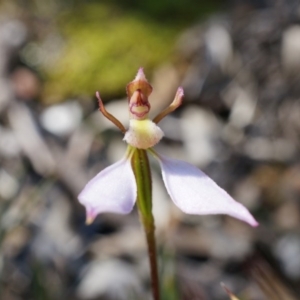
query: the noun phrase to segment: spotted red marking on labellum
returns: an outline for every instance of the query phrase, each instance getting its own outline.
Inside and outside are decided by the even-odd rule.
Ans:
[[[140,91],[142,90],[136,90],[130,99],[129,105],[129,109],[131,113],[135,119],[142,119],[146,117],[147,117],[148,113],[150,110],[150,102],[149,104],[147,97]]]

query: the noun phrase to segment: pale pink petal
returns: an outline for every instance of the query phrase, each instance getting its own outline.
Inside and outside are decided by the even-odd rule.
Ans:
[[[182,161],[171,159],[161,155],[155,155],[159,159],[162,170],[162,176],[168,192],[173,201],[183,212],[191,214],[226,214],[246,222],[253,226],[259,225],[246,208],[241,204],[237,202],[225,191],[216,184],[216,183],[200,170],[194,166]]]
[[[137,190],[136,183],[133,171],[132,171],[130,159],[124,158],[123,159],[108,167],[102,171],[91,180],[87,184],[83,190],[78,196],[79,202],[85,206],[87,211],[87,223],[91,223],[98,214],[104,212],[110,212],[122,214],[128,214],[132,209],[136,200],[137,194]]]

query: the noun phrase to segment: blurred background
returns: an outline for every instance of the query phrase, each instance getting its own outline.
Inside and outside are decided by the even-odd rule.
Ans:
[[[142,1],[124,0],[91,1],[75,0],[1,0],[0,8],[0,300],[45,300],[150,299],[149,271],[144,236],[135,210],[127,216],[108,214],[100,215],[91,226],[85,226],[85,209],[77,202],[77,196],[87,181],[105,167],[121,158],[126,148],[121,133],[98,112],[95,91],[99,90],[108,110],[127,125],[128,117],[125,87],[142,65],[155,90],[150,98],[153,116],[171,102],[178,86],[184,86],[185,98],[182,107],[160,123],[166,138],[156,147],[160,152],[196,165],[203,170],[253,213],[261,225],[254,229],[235,219],[223,216],[188,216],[176,209],[165,191],[158,166],[153,163],[154,200],[163,300],[228,300],[221,281],[242,300],[300,300],[300,162],[299,157],[300,107],[300,5],[298,0],[199,1],[187,0]]]

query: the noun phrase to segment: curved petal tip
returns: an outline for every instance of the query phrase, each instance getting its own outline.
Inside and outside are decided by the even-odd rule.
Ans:
[[[96,211],[95,211],[92,209],[87,208],[86,213],[86,220],[85,224],[87,225],[91,225],[94,221],[97,215]]]
[[[177,92],[179,95],[179,96],[183,97],[184,95],[184,91],[183,87],[178,87]]]

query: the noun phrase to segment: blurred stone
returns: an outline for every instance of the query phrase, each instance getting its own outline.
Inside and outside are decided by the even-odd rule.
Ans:
[[[236,85],[232,84],[226,90],[223,94],[224,99],[225,103],[231,107],[230,118],[230,123],[239,128],[243,128],[251,123],[254,116],[256,105],[256,100],[252,94],[248,91]]]
[[[20,46],[24,41],[27,35],[27,30],[24,24],[20,21],[16,19],[14,21],[13,19],[1,25],[0,35],[1,41],[1,43],[4,43],[13,48]]]
[[[51,106],[42,113],[40,117],[41,123],[45,129],[54,134],[60,136],[65,136],[70,134],[77,128],[81,121],[82,117],[82,110],[78,102],[74,101],[71,101],[60,104]]]
[[[12,84],[15,94],[17,97],[23,99],[28,100],[36,98],[39,94],[41,86],[41,84],[38,78],[37,79],[37,75],[30,70],[26,68],[20,68],[16,69],[11,76]]]
[[[208,230],[199,228],[182,226],[180,223],[177,229],[173,234],[171,239],[175,249],[177,249],[178,253],[189,255],[195,255],[210,256],[211,236],[211,232]]]
[[[89,177],[85,171],[83,166],[78,164],[81,161],[72,160],[71,157],[66,156],[62,155],[64,153],[56,153],[55,157],[57,162],[57,167],[56,171],[59,178],[73,195],[74,199],[76,199],[78,195],[88,181]]]
[[[223,139],[228,143],[231,145],[237,145],[242,142],[245,138],[244,131],[230,123],[223,127],[221,134]]]
[[[55,162],[53,157],[49,149],[45,143],[41,134],[38,130],[30,111],[24,104],[16,104],[11,105],[9,110],[8,115],[9,122],[18,141],[20,146],[24,152],[31,162],[36,171],[41,174],[49,174],[53,172],[55,167]]]
[[[277,242],[274,249],[274,253],[281,263],[283,270],[288,277],[294,280],[299,280],[300,276],[300,239],[299,235],[293,234],[288,234],[281,237]]]
[[[4,213],[0,219],[0,226],[3,230],[8,231],[21,224],[22,224],[22,221],[27,222],[33,216],[35,212],[40,212],[40,207],[39,202],[40,198],[32,196],[38,194],[36,187],[29,184],[24,185],[19,185],[19,190],[17,194],[14,198],[7,202],[7,207],[4,206]]]
[[[192,163],[197,165],[204,166],[211,162],[215,158],[217,151],[213,141],[218,137],[218,135],[220,124],[217,120],[214,115],[203,109],[196,107],[190,107],[185,109],[182,115],[180,122],[182,133],[182,137],[183,139],[188,161]]]
[[[90,249],[91,253],[96,257],[100,259],[107,259],[110,257],[115,256],[113,257],[124,255],[135,256],[141,253],[145,254],[146,246],[144,234],[139,227],[135,226],[128,226],[127,227],[125,223],[123,226],[124,228],[116,233],[102,237],[91,244]]]
[[[196,25],[184,31],[179,38],[177,42],[176,48],[182,58],[188,60],[198,54],[202,54],[200,52],[204,45],[204,40],[203,35],[204,31],[202,25]]]
[[[175,141],[181,141],[182,139],[182,132],[178,130],[178,126],[180,126],[180,118],[176,117],[172,115],[168,115],[160,121],[159,126],[162,130],[164,132],[164,136]]]
[[[245,145],[245,151],[251,158],[259,160],[269,160],[286,161],[292,159],[296,153],[296,148],[294,144],[289,141],[284,139],[280,139],[274,140],[266,138],[260,137],[255,138],[249,138]]]
[[[286,137],[290,140],[297,140],[300,132],[300,99],[296,98],[298,99],[285,99],[285,100],[280,107],[279,112],[279,118],[280,124],[283,130]]]
[[[236,183],[235,188],[233,194],[233,198],[240,202],[244,205],[249,209],[252,210],[258,208],[260,204],[259,199],[261,195],[261,191],[253,179],[249,178],[240,181]]]
[[[181,253],[192,255],[206,255],[216,259],[225,260],[231,259],[235,261],[241,261],[252,251],[252,237],[249,233],[248,229],[241,228],[240,230],[234,230],[238,221],[235,223],[228,222],[229,225],[225,228],[221,228],[222,224],[216,228],[205,228],[198,226],[197,229],[191,228],[181,228],[175,234],[173,238],[173,242],[176,248]],[[202,218],[206,218],[204,215]]]
[[[205,40],[208,51],[213,62],[218,65],[224,70],[226,66],[232,58],[233,54],[233,47],[231,37],[224,24],[214,24],[208,28],[205,34]]]
[[[197,275],[198,280],[203,284],[209,284],[216,280],[220,277],[221,273],[217,265],[215,265],[211,263],[204,263],[197,268],[197,271],[194,275],[198,274]]]
[[[126,142],[122,141],[121,137],[116,137],[118,138],[112,138],[108,146],[108,158],[111,163],[117,162],[118,161],[122,158],[123,158],[126,152],[127,146]]]
[[[283,203],[276,211],[274,215],[277,227],[278,226],[284,230],[291,230],[299,228],[300,224],[300,209],[298,204],[294,202],[290,201]]]
[[[17,180],[12,176],[2,169],[0,169],[0,197],[6,200],[9,199],[13,198],[16,195],[19,188],[19,184]]]
[[[0,91],[1,89],[0,98],[0,112],[2,112],[8,105],[13,97],[13,93],[11,89],[11,85],[8,79],[1,78],[1,74],[0,77]],[[0,58],[1,60],[1,56]]]
[[[86,162],[88,158],[92,145],[94,139],[94,135],[92,131],[86,126],[82,123],[73,133],[70,138],[68,144],[68,149],[66,155],[68,160],[75,162],[79,165],[84,165]]]
[[[5,257],[9,257],[13,259],[15,257],[19,254],[23,247],[27,244],[30,237],[30,233],[28,229],[22,226],[18,226],[7,232],[2,245],[2,250],[5,256]]]
[[[0,127],[0,154],[6,158],[11,158],[15,157],[19,155],[21,151],[21,148],[13,131],[9,129],[2,127]]]
[[[274,149],[272,143],[272,142],[265,138],[261,138],[257,137],[259,138],[249,138],[245,145],[245,151],[248,156],[252,158],[258,160],[256,159],[265,160],[270,159],[273,157]]]
[[[300,68],[300,54],[299,56],[300,50],[300,26],[298,25],[293,25],[289,27],[283,32],[282,43],[282,59],[283,67],[285,68],[287,72],[292,73],[299,72]]]
[[[55,64],[57,59],[62,55],[62,50],[64,45],[64,41],[60,34],[53,28],[52,29],[54,30],[49,32],[47,29],[46,35],[43,34],[42,40],[37,41],[32,41],[26,44],[24,48],[22,49],[21,54],[22,59],[29,65],[39,68],[41,66],[45,67],[50,68]]]
[[[36,221],[40,228],[38,233],[33,242],[32,246],[36,256],[44,260],[54,261],[59,257],[63,257],[66,259],[70,259],[75,257],[80,253],[82,245],[80,239],[71,228],[69,223],[71,212],[72,214],[71,207],[69,200],[58,190],[53,189],[50,194],[52,200],[47,210],[42,212],[43,215],[36,215]]]
[[[110,299],[119,300],[126,300],[130,297],[134,298],[134,295],[137,295],[141,293],[141,282],[134,270],[129,264],[115,259],[116,260],[100,261],[95,261],[88,266],[79,284],[77,291],[77,295],[82,299],[95,299],[100,296],[104,295]]]
[[[241,235],[231,234],[223,230],[216,232],[212,232],[210,240],[210,251],[211,255],[220,259],[226,260],[233,259],[237,261],[244,259],[244,257],[250,254],[251,250],[251,239],[246,235]]]
[[[293,200],[297,202],[300,191],[300,167],[299,163],[296,163],[296,164],[288,169],[284,174],[283,180],[284,184],[285,191],[289,197]]]
[[[185,263],[180,264],[177,272],[180,295],[185,295],[185,297],[179,299],[197,299],[201,300],[212,299],[222,299],[220,298],[208,298],[208,293],[203,291],[208,289],[214,284],[218,281],[220,286],[220,281],[221,273],[218,264],[210,262],[198,262],[193,260],[189,261],[188,258]]]
[[[267,210],[271,207],[275,207],[280,204],[286,201],[286,196],[282,188],[283,187],[282,178],[282,174],[284,173],[284,169],[279,165],[267,164],[263,164],[260,166],[255,168],[253,173],[251,177],[261,191],[263,205]]]

